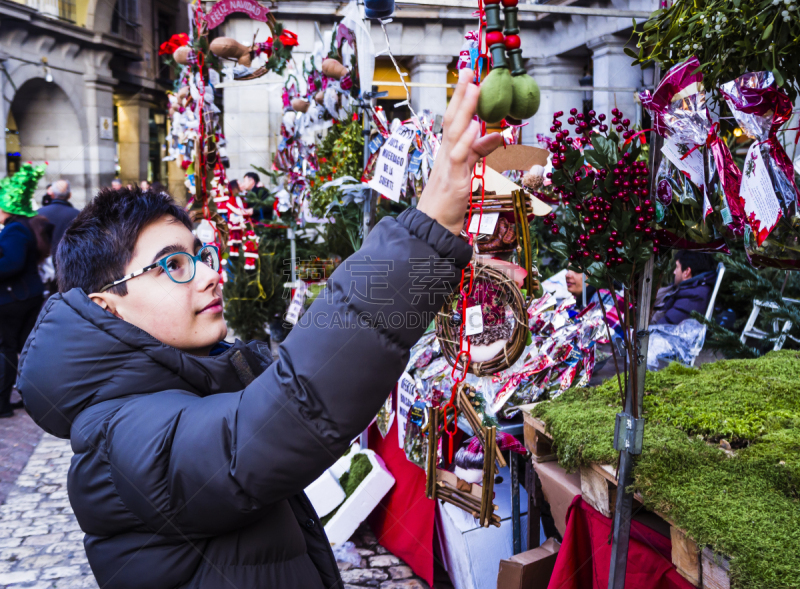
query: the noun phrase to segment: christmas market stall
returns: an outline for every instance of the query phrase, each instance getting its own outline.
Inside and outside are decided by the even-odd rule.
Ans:
[[[633,28],[640,52],[630,52],[632,67],[656,65],[654,84],[636,93],[643,117],[619,109],[547,112],[551,133],[540,135],[540,146],[521,145],[521,130],[540,108],[540,88],[524,67],[517,0],[475,0],[477,27],[465,34],[456,68],[474,71],[481,133],[500,132],[504,145],[474,165],[461,237],[475,252],[454,293],[443,293],[435,260],[419,260],[413,276],[417,297],[448,294],[446,301],[411,352],[405,371],[368,430],[307,492],[337,553],[345,553],[354,529],[367,518],[379,542],[433,586],[436,560],[457,589],[540,587],[798,588],[798,548],[798,408],[793,393],[797,350],[760,356],[711,318],[726,266],[747,277],[742,292],[765,286],[758,268],[793,271],[800,260],[798,190],[784,136],[798,92],[798,20],[794,1],[668,3]],[[414,108],[387,31],[393,2],[350,2],[302,60],[292,50],[301,41],[256,0],[222,0],[207,11],[196,2],[189,34],[176,35],[160,49],[179,72],[170,108],[170,156],[184,168],[198,237],[222,252],[226,318],[238,337],[281,340],[325,288],[326,278],[361,244],[377,221],[417,205],[442,145],[442,116]],[[224,132],[220,125],[219,88],[229,83],[256,84],[267,75],[280,90],[283,109],[277,151],[254,169],[270,179],[264,191],[237,194],[227,182]],[[651,325],[652,305],[677,249],[714,254],[720,259],[708,314],[695,314],[678,325]],[[407,120],[391,119],[377,103],[373,77],[376,55],[388,56],[406,93]],[[234,10],[267,24],[272,38],[257,42],[208,35]],[[784,321],[781,333],[765,334],[765,342],[792,337],[800,318],[778,290],[762,288],[771,304],[768,321]],[[544,248],[562,270],[582,276],[582,292],[561,292],[542,283]],[[712,344],[725,341],[750,360],[726,360],[692,368],[707,337]],[[524,4],[524,10],[605,17],[610,9]],[[371,31],[386,42],[378,52]]]

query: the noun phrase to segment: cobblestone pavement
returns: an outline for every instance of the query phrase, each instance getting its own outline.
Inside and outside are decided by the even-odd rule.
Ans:
[[[86,588],[97,587],[83,549],[83,535],[72,512],[67,495],[66,478],[72,453],[69,442],[44,434],[0,509],[0,585],[12,588],[24,587],[40,589],[51,588]]]
[[[0,588],[71,589],[98,588],[83,550],[83,536],[69,504],[66,487],[67,474],[72,453],[69,442],[44,434],[8,493],[5,503],[0,506]],[[358,567],[348,563],[339,563],[346,589],[372,588],[385,589],[428,589],[428,585],[413,575],[411,569],[381,546],[367,526],[361,526],[352,539],[362,559]],[[33,424],[23,411],[17,411],[15,430],[21,430],[20,437],[33,435],[28,426]],[[21,445],[4,472],[12,473],[13,459],[18,463],[25,454]],[[7,458],[4,449],[2,461],[5,469]],[[9,444],[9,439],[0,437],[0,443]]]
[[[0,419],[0,472],[0,506],[12,488],[19,474],[25,466],[31,454],[41,438],[43,432],[32,420],[24,410],[16,410],[14,417]],[[14,391],[11,398],[12,403],[20,400],[18,394]]]

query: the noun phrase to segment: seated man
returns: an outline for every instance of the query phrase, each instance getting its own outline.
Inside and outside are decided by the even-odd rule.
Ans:
[[[668,287],[664,287],[658,290],[651,324],[665,324],[676,325],[689,318],[693,310],[705,315],[716,278],[714,258],[709,254],[683,250],[677,250],[675,256],[674,284]]]
[[[480,127],[473,119],[479,94],[469,70],[464,69],[446,114],[442,144],[418,208],[380,221],[359,250],[333,273],[325,288],[282,345],[274,363],[268,346],[259,342],[226,344],[218,251],[195,240],[189,215],[168,196],[138,189],[103,190],[83,210],[64,234],[58,254],[59,293],[48,300],[24,349],[17,386],[34,421],[51,434],[70,439],[74,452],[69,473],[69,499],[82,530],[89,563],[100,586],[118,589],[219,588],[321,589],[344,586],[322,525],[303,491],[344,453],[352,439],[368,426],[403,372],[411,349],[445,301],[446,291],[456,288],[473,251],[459,236],[468,204],[471,172],[475,163],[502,143],[499,133],[478,139]],[[433,288],[427,297],[413,296],[419,260],[428,260],[448,289]]]

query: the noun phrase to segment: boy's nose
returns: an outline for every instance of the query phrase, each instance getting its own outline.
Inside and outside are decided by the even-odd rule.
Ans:
[[[221,279],[220,274],[212,268],[203,263],[198,263],[196,267],[196,273],[194,281],[198,290],[202,292],[210,288],[216,288]]]

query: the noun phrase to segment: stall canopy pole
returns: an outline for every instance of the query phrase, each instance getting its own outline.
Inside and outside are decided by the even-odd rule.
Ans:
[[[363,150],[363,166],[365,170],[369,161],[370,151],[370,146],[369,146],[371,130],[370,113],[373,98],[378,95],[376,86],[373,86],[370,92],[363,93],[361,100],[363,119],[362,133],[364,145]],[[374,191],[370,188],[364,188],[365,197],[363,203],[363,235],[362,244],[375,224],[376,215],[374,197]]]
[[[633,457],[641,453],[644,421],[642,413],[646,364],[650,303],[654,260],[652,256],[647,262],[639,283],[637,294],[636,338],[633,358],[628,358],[628,374],[624,412],[617,415],[615,431],[614,448],[620,451],[620,460],[615,510],[613,522],[613,541],[609,575],[609,589],[624,589],[630,536],[633,494],[627,490],[633,482],[632,475]],[[637,407],[633,408],[633,394],[636,390]],[[634,373],[632,369],[635,364],[637,369]]]
[[[629,548],[633,495],[626,490],[633,484],[632,472],[633,456],[641,454],[644,424],[643,406],[649,337],[649,320],[653,278],[654,256],[647,262],[639,283],[637,295],[636,338],[635,358],[629,358],[629,365],[636,361],[636,379],[632,376],[626,380],[626,399],[624,412],[617,415],[614,438],[614,448],[620,451],[620,461],[616,501],[613,525],[613,541],[609,575],[609,589],[624,589]],[[649,162],[651,173],[651,194],[655,194],[655,172],[660,164],[662,139],[655,131],[651,131]],[[657,86],[660,80],[660,67],[656,65],[653,82]],[[637,407],[633,407],[632,394],[636,391]]]

